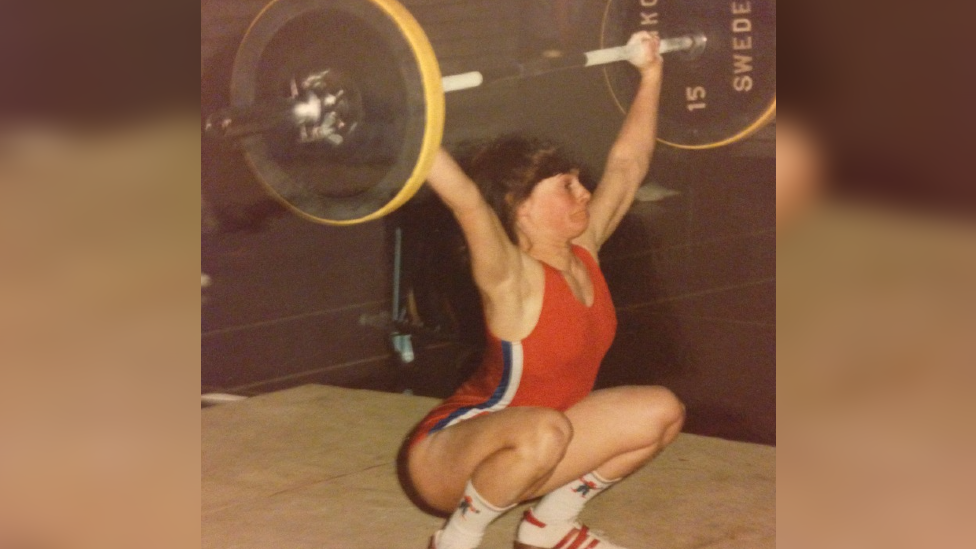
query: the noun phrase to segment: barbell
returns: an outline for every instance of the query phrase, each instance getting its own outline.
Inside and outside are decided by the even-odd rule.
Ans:
[[[670,54],[663,80],[658,134],[660,142],[682,149],[711,149],[742,140],[775,117],[775,0],[607,0],[600,25],[601,49],[540,59],[442,77],[434,52],[421,26],[404,6],[393,0],[273,0],[254,18],[238,49],[231,72],[231,106],[206,117],[206,135],[239,143],[251,170],[272,195],[303,218],[324,224],[345,225],[377,219],[404,205],[422,186],[444,134],[445,93],[473,88],[493,81],[534,76],[557,70],[602,65],[613,102],[625,113],[638,85],[638,73],[626,63],[636,46],[605,46],[624,43],[637,30],[649,30],[663,35],[660,52]]]

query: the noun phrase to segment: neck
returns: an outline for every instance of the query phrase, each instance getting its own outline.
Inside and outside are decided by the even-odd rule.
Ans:
[[[520,238],[520,248],[531,257],[537,260],[547,264],[560,271],[568,271],[576,258],[572,250],[572,243],[568,241],[560,242],[532,242],[525,238]]]

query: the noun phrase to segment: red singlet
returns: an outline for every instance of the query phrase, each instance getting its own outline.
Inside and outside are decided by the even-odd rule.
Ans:
[[[573,252],[586,265],[594,290],[594,299],[590,308],[578,301],[559,271],[544,263],[545,283],[542,309],[536,326],[528,337],[520,341],[502,341],[488,331],[485,355],[479,368],[454,394],[432,410],[420,423],[412,434],[410,444],[415,444],[428,434],[480,415],[497,411],[510,406],[540,406],[565,411],[591,392],[602,360],[616,335],[617,319],[608,287],[596,261],[586,249],[574,245]]]

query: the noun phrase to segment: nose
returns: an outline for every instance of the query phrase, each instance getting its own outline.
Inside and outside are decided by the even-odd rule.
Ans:
[[[591,194],[577,179],[574,186],[575,187],[577,200],[584,203],[584,204],[589,202]]]

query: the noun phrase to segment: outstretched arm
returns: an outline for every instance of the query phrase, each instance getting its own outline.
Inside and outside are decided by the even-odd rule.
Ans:
[[[521,275],[522,261],[521,253],[508,237],[498,217],[484,199],[476,185],[462,170],[450,155],[443,148],[438,151],[427,180],[431,187],[452,212],[462,229],[469,247],[474,281],[481,291],[490,295],[508,292]]]
[[[657,128],[657,113],[661,86],[662,60],[658,51],[660,43],[659,37],[644,31],[634,34],[628,43],[639,42],[642,46],[639,54],[629,61],[640,71],[641,80],[636,94],[620,131],[610,151],[602,179],[594,192],[590,205],[590,228],[583,237],[590,241],[580,243],[593,245],[595,252],[610,237],[632,204],[637,190],[648,171],[655,144]]]

